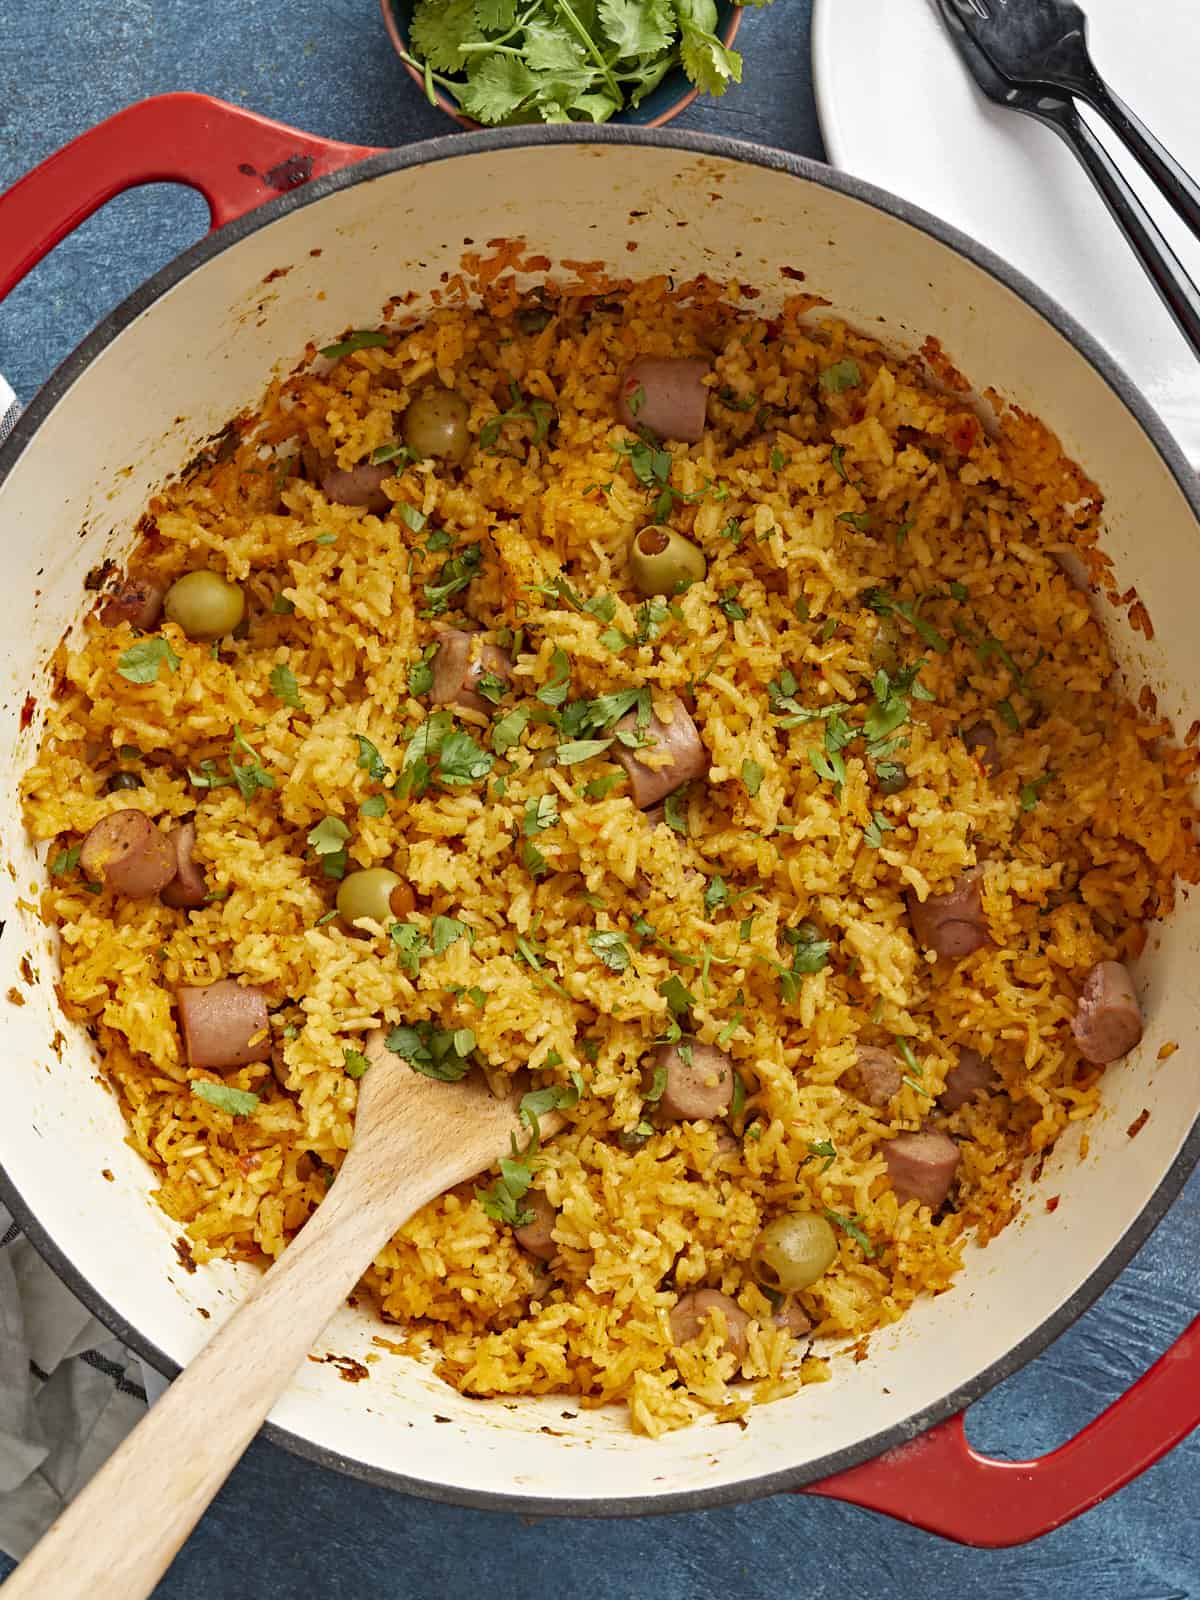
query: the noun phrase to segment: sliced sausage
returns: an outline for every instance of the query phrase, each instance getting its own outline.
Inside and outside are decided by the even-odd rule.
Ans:
[[[438,647],[432,661],[433,679],[430,697],[434,705],[447,705],[488,715],[494,706],[476,691],[476,685],[485,674],[491,673],[509,683],[513,665],[508,654],[496,645],[484,644],[475,649],[476,634],[460,629],[443,629],[438,635]]]
[[[390,464],[375,465],[365,461],[349,469],[329,468],[321,477],[321,488],[327,498],[337,504],[358,508],[377,514],[388,511],[392,503],[381,487],[384,480],[395,475],[395,467]]]
[[[965,746],[988,776],[992,776],[1000,769],[1000,754],[998,737],[991,725],[984,721],[980,721],[964,731],[962,737]]]
[[[944,1089],[939,1098],[939,1105],[947,1112],[953,1112],[969,1101],[983,1098],[995,1091],[1000,1080],[990,1060],[968,1046],[959,1049],[958,1062],[947,1076]]]
[[[705,1288],[682,1295],[670,1314],[670,1324],[673,1343],[677,1346],[688,1344],[706,1329],[710,1314],[714,1309],[721,1310],[725,1319],[725,1348],[740,1359],[746,1352],[746,1330],[750,1318],[730,1297],[717,1290]]]
[[[707,392],[703,381],[710,370],[709,362],[701,358],[667,358],[639,357],[627,368],[620,381],[618,396],[619,420],[632,430],[647,429],[660,437],[694,443],[702,438],[706,420]]]
[[[651,1075],[664,1068],[667,1080],[658,1105],[664,1117],[674,1121],[712,1119],[721,1116],[731,1104],[734,1086],[734,1073],[732,1058],[716,1046],[695,1040],[682,1040],[676,1044],[659,1045],[646,1059],[646,1066]]]
[[[954,1179],[959,1160],[959,1150],[954,1141],[943,1133],[929,1130],[903,1134],[884,1142],[883,1149],[893,1190],[901,1202],[914,1198],[935,1210],[944,1202]]]
[[[90,830],[81,847],[79,861],[85,875],[130,898],[145,898],[158,893],[176,873],[175,852],[168,838],[143,811],[131,808],[111,812]]]
[[[1138,1044],[1143,1034],[1142,1014],[1131,975],[1123,964],[1115,961],[1103,961],[1092,968],[1084,982],[1071,1028],[1080,1053],[1091,1064],[1105,1064],[1124,1056]]]
[[[185,822],[171,831],[168,838],[175,855],[176,870],[174,878],[161,890],[160,897],[164,904],[176,909],[191,909],[204,905],[207,895],[207,887],[203,872],[194,861],[193,852],[196,840],[196,830],[193,822]]]
[[[100,619],[104,626],[113,627],[128,622],[133,628],[145,632],[155,628],[161,618],[166,587],[149,579],[128,576],[123,583],[106,601],[100,610]]]
[[[811,1319],[795,1299],[789,1297],[780,1307],[773,1317],[774,1325],[784,1329],[795,1337],[801,1337],[810,1332],[813,1326]]]
[[[206,986],[180,986],[176,992],[178,1015],[189,1067],[205,1067],[220,1071],[270,1059],[272,1050],[266,996],[260,988],[241,985],[231,977]]]
[[[670,702],[671,718],[670,723],[662,721],[656,713],[652,713],[644,736],[653,742],[635,750],[617,742],[611,749],[612,758],[624,767],[631,784],[635,804],[644,811],[652,808],[688,780],[702,776],[708,769],[708,755],[694,722],[680,699],[672,697]],[[615,723],[615,732],[637,733],[637,713],[632,711]],[[639,758],[643,755],[653,755],[656,765],[650,766]]]
[[[883,1048],[874,1046],[859,1046],[857,1054],[857,1067],[861,1098],[872,1107],[882,1107],[899,1091],[902,1077],[899,1062],[893,1053]]]
[[[558,1252],[552,1234],[558,1213],[543,1191],[531,1188],[520,1202],[521,1209],[534,1212],[531,1221],[516,1228],[513,1233],[518,1243],[532,1255],[541,1260],[549,1260]]]
[[[923,949],[932,949],[940,956],[953,960],[958,960],[989,943],[990,935],[982,906],[982,868],[975,867],[962,874],[950,891],[941,895],[930,895],[923,903],[910,891],[908,902],[911,920],[918,942]]]

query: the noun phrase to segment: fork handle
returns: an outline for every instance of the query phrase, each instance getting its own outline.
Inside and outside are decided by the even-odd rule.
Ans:
[[[1200,359],[1200,292],[1117,164],[1088,125],[1072,110],[1071,114],[1044,119],[1071,148],[1087,172],[1195,355]]]
[[[1160,191],[1196,236],[1200,239],[1200,186],[1127,105],[1098,77],[1078,85],[1077,92],[1109,125],[1153,180]]]

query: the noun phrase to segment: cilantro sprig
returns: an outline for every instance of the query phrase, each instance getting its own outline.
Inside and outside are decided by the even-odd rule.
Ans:
[[[466,114],[485,124],[530,120],[603,123],[622,110],[639,105],[673,68],[680,68],[701,91],[716,95],[741,79],[742,58],[719,39],[716,0],[581,0],[418,0],[412,15],[406,61],[422,73],[427,96],[436,104],[435,87],[452,94]]]

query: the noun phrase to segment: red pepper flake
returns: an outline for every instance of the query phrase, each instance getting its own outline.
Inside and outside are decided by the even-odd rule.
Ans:
[[[1045,1205],[1047,1212],[1052,1213],[1057,1210],[1060,1203],[1060,1196],[1055,1195],[1047,1198]]]
[[[29,728],[36,710],[37,704],[36,698],[31,694],[27,694],[22,706],[19,719],[19,726],[21,730]]]
[[[1131,1139],[1136,1137],[1145,1125],[1151,1115],[1149,1109],[1143,1109],[1139,1115],[1129,1127],[1127,1130],[1127,1136]]]
[[[792,281],[801,282],[806,281],[806,274],[800,270],[786,265],[780,267],[779,271],[782,276]]]
[[[970,412],[954,418],[948,431],[948,437],[954,448],[964,455],[968,455],[977,441],[980,430],[979,419]]]

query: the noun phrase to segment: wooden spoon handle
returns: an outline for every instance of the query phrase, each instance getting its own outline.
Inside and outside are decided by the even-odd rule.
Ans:
[[[371,1260],[403,1219],[403,1208],[359,1204],[358,1186],[338,1184],[262,1281],[65,1510],[4,1585],[13,1600],[145,1600],[255,1434],[297,1368]]]

